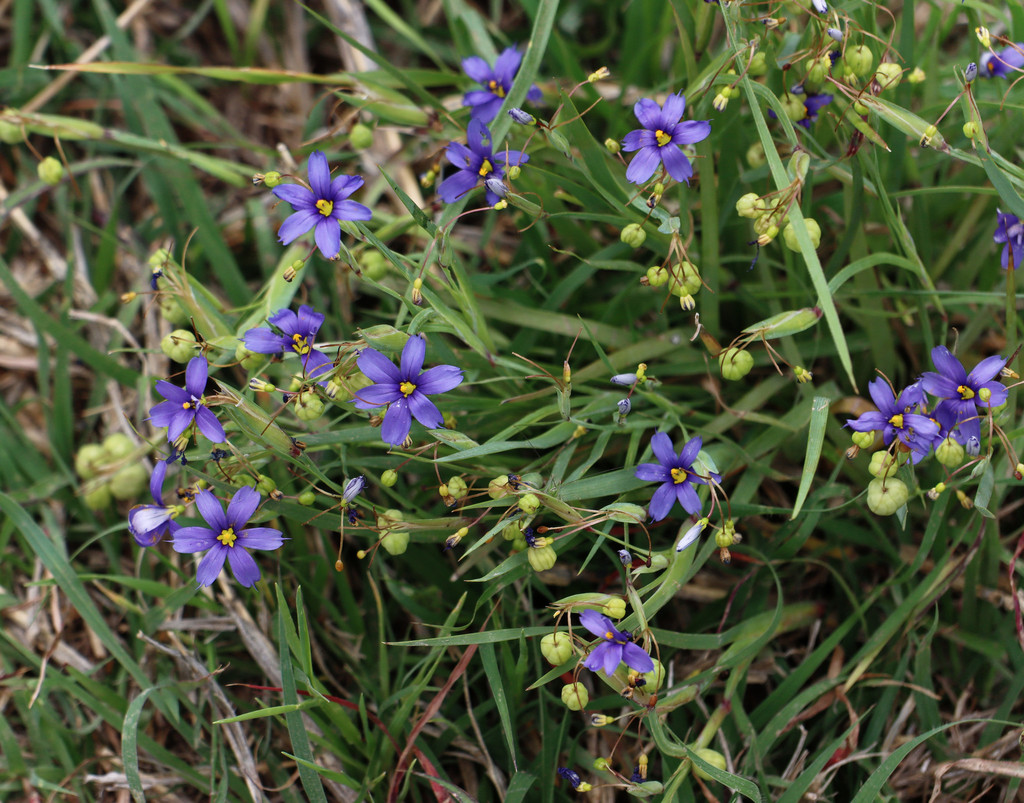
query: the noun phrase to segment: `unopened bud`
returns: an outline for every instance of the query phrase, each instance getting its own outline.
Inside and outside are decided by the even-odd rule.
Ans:
[[[610,72],[607,67],[603,66],[597,70],[590,74],[587,79],[590,84],[610,77]]]
[[[508,110],[508,114],[517,124],[531,126],[536,124],[536,118],[532,115],[519,108],[513,108]]]
[[[64,172],[64,167],[60,160],[51,156],[47,156],[37,165],[37,174],[41,181],[51,186],[55,186],[62,180]]]
[[[620,141],[613,138],[607,138],[604,142],[605,147],[610,153],[614,154],[618,154],[621,150],[621,145]]]

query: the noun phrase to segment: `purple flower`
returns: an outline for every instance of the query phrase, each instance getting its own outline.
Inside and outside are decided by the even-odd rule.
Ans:
[[[301,305],[297,314],[289,309],[280,310],[268,318],[268,322],[275,329],[264,327],[249,329],[243,337],[246,348],[250,351],[263,354],[288,353],[297,353],[302,360],[303,367],[308,373],[311,363],[315,366],[322,364],[326,356],[313,348],[315,337],[325,318],[323,314],[314,312],[311,306]],[[273,329],[279,330],[281,334],[276,333]]]
[[[285,220],[279,230],[279,241],[286,245],[314,228],[314,241],[325,258],[333,258],[340,252],[341,236],[340,220],[369,220],[373,215],[366,206],[346,199],[365,182],[362,177],[351,175],[338,175],[332,182],[326,157],[321,151],[312,151],[308,159],[308,173],[310,189],[294,184],[282,184],[271,190],[275,195],[290,204],[295,212]]]
[[[628,152],[639,151],[628,167],[626,177],[632,183],[643,184],[653,176],[660,164],[674,180],[688,183],[693,171],[691,163],[678,146],[697,143],[707,138],[711,131],[710,121],[692,121],[680,122],[685,108],[685,98],[681,93],[668,96],[663,108],[651,99],[643,98],[637,101],[634,107],[635,116],[643,127],[630,132],[622,139],[622,150]]]
[[[926,372],[921,379],[924,389],[941,400],[934,410],[933,416],[940,421],[944,428],[953,430],[953,437],[962,445],[972,440],[980,443],[980,422],[978,418],[977,404],[989,408],[1001,406],[1006,400],[1008,391],[1002,384],[994,380],[1008,361],[996,355],[984,359],[968,374],[959,360],[944,346],[937,346],[931,351],[932,361],[938,372]]]
[[[474,119],[469,122],[467,133],[467,145],[452,141],[446,150],[446,156],[450,163],[457,167],[458,171],[444,180],[438,187],[438,195],[447,203],[453,203],[472,189],[481,181],[487,183],[489,179],[503,179],[506,165],[512,166],[526,163],[529,159],[528,155],[516,150],[508,150],[495,156],[492,151],[491,136],[487,127],[480,120]],[[501,197],[488,186],[486,196],[489,205],[494,205]]]
[[[608,617],[588,608],[580,614],[580,624],[592,634],[605,640],[592,650],[583,662],[584,666],[592,671],[602,671],[609,676],[614,674],[620,663],[625,662],[628,667],[640,673],[651,672],[654,668],[653,661],[644,650],[632,642],[632,636],[617,629]]]
[[[559,767],[557,770],[558,775],[571,784],[571,785],[575,791],[582,783],[580,776],[574,771],[566,767]]]
[[[167,462],[159,460],[151,474],[150,489],[155,505],[141,505],[133,507],[129,513],[129,531],[140,546],[147,547],[155,545],[167,534],[174,535],[180,527],[172,518],[176,511],[173,506],[165,506],[163,502],[162,488],[167,472]]]
[[[808,129],[810,129],[812,123],[817,121],[819,110],[833,101],[833,94],[807,94],[804,99],[804,104],[806,111],[806,116],[797,123]]]
[[[213,493],[207,490],[200,491],[195,498],[196,506],[209,527],[195,526],[180,528],[174,536],[173,547],[178,553],[192,553],[209,550],[200,562],[197,571],[197,580],[200,587],[211,585],[219,575],[227,558],[237,582],[248,588],[260,579],[261,572],[247,549],[274,550],[283,544],[284,539],[280,530],[264,527],[245,527],[261,501],[259,493],[250,487],[243,487],[237,491],[228,506],[226,513]]]
[[[156,391],[167,400],[156,404],[150,411],[149,419],[156,427],[168,427],[168,441],[174,443],[194,421],[199,430],[212,442],[219,443],[226,441],[224,429],[216,417],[202,402],[208,375],[208,364],[205,357],[198,356],[191,359],[186,369],[186,378],[184,390],[164,380],[159,380],[156,385]]]
[[[651,447],[659,463],[647,463],[636,466],[635,477],[645,481],[663,483],[653,494],[648,510],[653,521],[660,521],[666,517],[677,499],[687,513],[695,514],[700,512],[702,506],[693,484],[707,484],[707,479],[694,472],[691,467],[702,447],[702,439],[698,436],[689,440],[678,455],[674,452],[671,440],[666,433],[656,432],[651,439]],[[717,483],[721,480],[718,474],[710,474]]]
[[[493,68],[482,58],[473,56],[463,60],[462,65],[465,72],[470,78],[481,85],[484,89],[471,91],[464,96],[463,105],[471,107],[471,118],[485,124],[490,122],[496,117],[505,97],[510,90],[522,58],[516,47],[512,46],[503,51],[498,57]],[[527,94],[527,100],[535,102],[541,99],[542,95],[538,86],[532,85]]]
[[[435,405],[426,396],[450,391],[463,381],[463,373],[460,368],[449,365],[440,365],[422,372],[426,343],[422,336],[410,336],[402,351],[400,367],[396,367],[391,360],[372,348],[363,349],[358,355],[357,364],[361,372],[376,383],[360,390],[353,401],[358,409],[369,410],[389,405],[384,417],[381,433],[383,441],[398,446],[406,440],[410,430],[412,416],[428,429],[439,428],[443,422],[443,416]]]
[[[1014,269],[1020,267],[1024,258],[1024,225],[1017,216],[1010,213],[1004,213],[997,209],[997,228],[993,236],[994,243],[1005,243],[1001,257],[1001,265],[1003,269],[1008,269],[1012,252],[1012,262]]]
[[[931,418],[917,412],[926,399],[920,383],[912,384],[903,390],[897,398],[886,380],[880,377],[869,382],[869,392],[878,410],[865,413],[856,419],[848,420],[846,425],[856,431],[865,432],[882,430],[884,443],[889,446],[895,438],[911,450],[912,463],[916,464],[927,455],[940,430],[940,424]]]
[[[980,57],[980,70],[982,75],[993,77],[1008,78],[1012,72],[1020,70],[1024,65],[1024,42],[1005,47],[1000,53],[986,52]]]

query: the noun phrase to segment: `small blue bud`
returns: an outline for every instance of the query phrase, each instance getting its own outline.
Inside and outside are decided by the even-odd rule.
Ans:
[[[827,34],[833,39],[837,42],[842,42],[844,37],[843,32],[835,28],[827,28]]]
[[[627,416],[631,410],[631,402],[629,398],[623,398],[617,402],[618,411],[621,416]]]
[[[348,503],[362,492],[366,484],[365,477],[361,475],[348,481],[345,486],[343,493],[343,503]]]
[[[632,557],[629,551],[625,549],[620,549],[617,553],[621,563],[626,568],[630,568],[632,565]]]
[[[827,3],[823,0],[812,0],[812,4],[815,9],[818,13],[823,15],[828,12],[828,8]]]
[[[502,180],[496,176],[492,176],[485,180],[485,186],[487,190],[502,198],[507,194],[508,188]]]
[[[790,94],[801,95],[805,93],[804,86],[800,83],[798,83],[793,85],[790,89]]]
[[[513,108],[508,110],[508,113],[517,124],[524,125],[536,125],[536,118],[532,115],[519,108]]]
[[[976,63],[972,62],[968,66],[965,72],[965,79],[968,84],[974,81],[978,74],[978,68]]]
[[[621,374],[618,374],[612,377],[610,381],[615,384],[625,386],[631,386],[636,383],[638,378],[636,373],[625,373]]]
[[[974,457],[980,453],[980,442],[978,438],[974,436],[969,436],[965,445],[965,451],[969,456]]]

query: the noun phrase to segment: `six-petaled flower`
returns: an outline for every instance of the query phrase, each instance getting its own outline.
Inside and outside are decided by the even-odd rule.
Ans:
[[[367,348],[358,353],[357,364],[361,372],[375,383],[358,391],[354,400],[357,409],[369,410],[388,405],[382,425],[381,434],[384,441],[393,445],[402,445],[409,433],[413,417],[427,429],[440,428],[444,418],[435,404],[426,396],[448,392],[463,381],[463,370],[453,365],[438,365],[423,372],[426,342],[422,336],[410,336],[403,349],[399,367],[375,349]]]
[[[278,232],[280,242],[287,245],[312,229],[317,246],[325,258],[334,258],[340,252],[341,238],[340,221],[368,221],[373,213],[365,206],[347,198],[365,182],[362,177],[351,175],[339,175],[332,180],[326,156],[321,151],[313,151],[308,158],[309,189],[295,184],[282,184],[272,189],[273,194],[290,204],[295,211],[285,220]]]
[[[946,429],[952,430],[953,437],[961,444],[979,443],[981,433],[977,407],[993,408],[1002,405],[1007,399],[1007,388],[1000,382],[995,380],[1008,360],[998,356],[992,356],[984,359],[968,374],[960,361],[944,346],[937,346],[932,351],[932,361],[938,372],[926,372],[922,378],[922,384],[927,391],[941,400],[932,414]]]
[[[208,364],[205,357],[198,356],[191,359],[186,369],[186,378],[184,390],[164,380],[159,380],[156,385],[156,391],[167,400],[156,404],[150,411],[149,419],[156,427],[168,427],[168,441],[174,443],[185,432],[186,428],[194,422],[198,428],[211,442],[220,443],[226,440],[224,429],[216,417],[202,402],[208,376]]]
[[[694,471],[692,467],[702,447],[702,439],[698,436],[689,440],[678,455],[674,452],[671,440],[666,433],[656,432],[651,439],[651,448],[659,463],[647,463],[636,466],[635,475],[640,480],[663,483],[653,494],[648,510],[650,517],[655,521],[659,521],[667,516],[677,499],[687,513],[695,514],[701,511],[701,503],[693,486],[697,484],[707,484],[707,479]],[[720,476],[711,474],[716,483],[720,481]]]
[[[208,526],[181,527],[174,535],[173,548],[180,553],[192,553],[207,551],[197,567],[197,580],[200,587],[209,586],[216,580],[227,560],[237,581],[243,586],[250,587],[260,579],[261,573],[248,549],[273,550],[282,546],[284,539],[280,531],[275,528],[246,526],[260,503],[260,494],[251,487],[243,487],[237,491],[229,503],[226,512],[212,492],[204,490],[195,495],[195,505]]]
[[[582,663],[585,667],[595,672],[602,671],[609,676],[614,674],[620,663],[624,663],[633,670],[642,673],[651,672],[654,668],[653,660],[641,647],[633,643],[631,635],[618,630],[608,617],[588,608],[580,614],[580,624],[592,634],[601,638],[603,642],[593,649]]]
[[[246,348],[254,353],[271,354],[282,353],[287,354],[294,353],[300,357],[304,370],[309,373],[310,368],[321,364],[327,359],[325,355],[314,348],[315,337],[324,320],[324,315],[316,312],[308,305],[301,305],[297,314],[288,308],[280,310],[268,318],[268,323],[274,328],[266,327],[252,328],[245,333],[243,340]]]
[[[1011,264],[1011,254],[1013,270],[1016,270],[1021,264],[1024,259],[1024,225],[1018,217],[1010,213],[1005,213],[997,209],[997,228],[993,236],[994,242],[1004,244],[1001,256],[1001,265],[1003,269],[1008,269]]]
[[[865,432],[882,430],[884,443],[889,446],[896,438],[910,450],[913,463],[917,463],[927,455],[940,429],[939,422],[919,412],[925,401],[924,390],[918,382],[905,388],[897,398],[888,382],[882,378],[878,378],[869,383],[869,392],[878,410],[865,413],[858,417],[847,421],[847,426],[856,431]]]
[[[463,60],[462,65],[465,72],[469,77],[481,85],[482,89],[470,91],[464,96],[463,105],[471,108],[471,119],[487,124],[496,117],[505,97],[511,88],[522,58],[516,47],[512,46],[503,51],[497,58],[493,68],[481,57],[473,56]],[[541,90],[534,84],[527,93],[527,100],[535,102],[541,99]]]
[[[685,106],[685,97],[681,93],[668,96],[663,107],[651,99],[643,98],[637,101],[634,107],[635,116],[643,127],[630,132],[622,139],[622,150],[628,152],[639,151],[630,163],[626,173],[627,180],[636,184],[643,184],[651,178],[661,164],[675,181],[688,182],[693,173],[692,165],[679,146],[698,143],[710,136],[711,126],[709,121],[681,121]]]
[[[475,187],[480,182],[485,182],[487,203],[492,206],[500,200],[499,194],[493,190],[493,179],[501,180],[505,174],[506,166],[514,166],[526,163],[530,157],[518,150],[507,150],[494,154],[492,150],[491,135],[487,127],[477,119],[470,121],[467,131],[467,145],[452,141],[446,150],[446,158],[459,170],[439,184],[437,192],[444,202],[453,203]]]
[[[980,71],[983,76],[1007,78],[1024,68],[1024,43],[1016,43],[1008,46],[998,53],[986,52],[980,57]]]
[[[144,548],[155,545],[167,534],[174,535],[180,526],[172,519],[178,511],[174,506],[164,505],[162,491],[169,463],[161,459],[156,465],[151,475],[150,484],[151,495],[155,504],[134,506],[129,513],[129,531],[137,543]]]

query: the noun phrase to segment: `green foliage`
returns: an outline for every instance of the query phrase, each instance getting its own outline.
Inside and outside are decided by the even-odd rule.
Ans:
[[[551,801],[577,799],[568,778],[654,800],[753,799],[897,800],[927,797],[1017,799],[1024,635],[1016,624],[1022,427],[1013,382],[1005,407],[981,410],[981,444],[868,472],[882,434],[851,437],[846,422],[872,410],[867,384],[882,374],[897,392],[931,369],[932,348],[947,344],[968,368],[995,353],[1021,372],[1015,272],[1001,269],[995,210],[1023,216],[1016,75],[964,81],[967,64],[1024,38],[1024,14],[986,4],[831,4],[826,15],[797,4],[532,2],[476,5],[365,2],[366,28],[295,3],[178,3],[116,15],[107,3],[13,1],[0,118],[0,286],[5,292],[0,417],[0,611],[0,797],[99,800],[126,786],[134,799]],[[183,385],[183,365],[199,349],[211,364],[204,403],[229,433],[225,446],[190,438],[162,493],[178,524],[203,524],[192,501],[199,486],[224,499],[249,484],[264,498],[253,524],[285,532],[279,551],[253,553],[264,577],[250,590],[235,584],[227,567],[213,587],[196,589],[195,560],[163,541],[145,549],[128,532],[129,514],[154,501],[133,491],[171,448],[149,418],[157,378]],[[394,361],[418,335],[427,338],[426,366],[455,365],[465,373],[460,387],[434,396],[445,422],[394,445],[382,441],[380,415],[351,404],[372,381],[359,371],[367,347]],[[467,142],[465,58],[494,59],[516,44],[523,60],[490,131],[506,194],[495,206],[479,187],[449,204],[439,198],[449,142]],[[352,199],[373,209],[372,221],[341,223],[341,254],[326,260],[306,234],[284,247],[275,234],[291,210],[269,188],[303,181],[309,151],[324,151],[335,174],[366,178]],[[711,136],[684,148],[695,172],[688,185],[659,170],[641,187],[626,180],[634,102],[685,94],[684,121],[711,120]],[[326,316],[315,338],[330,367],[314,378],[295,355],[253,354],[239,342],[278,311],[308,304]],[[579,625],[586,608],[608,616],[667,671],[659,684],[621,664],[611,677],[581,664],[606,638]],[[675,452],[702,438],[664,483],[637,479],[637,465],[664,463],[649,447],[655,431],[666,434]],[[701,509],[649,519],[660,489],[697,488]],[[676,547],[700,519],[701,536],[677,553]],[[526,152],[529,162],[505,164],[506,149]]]

